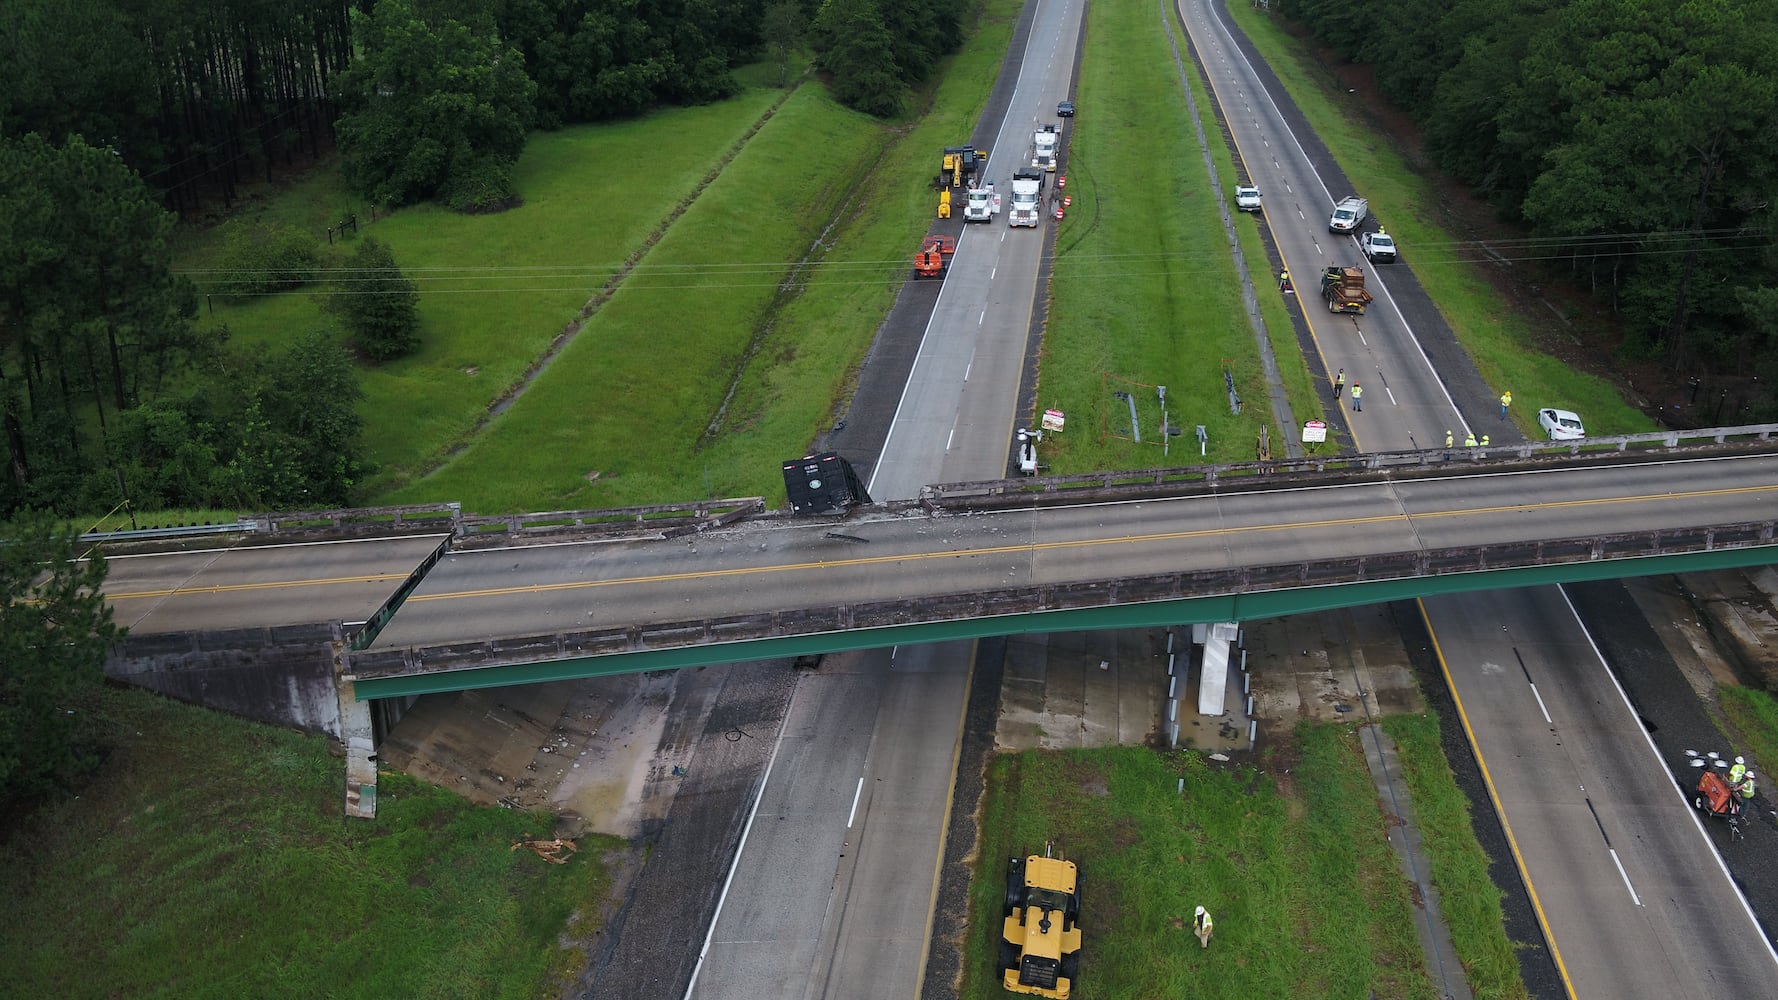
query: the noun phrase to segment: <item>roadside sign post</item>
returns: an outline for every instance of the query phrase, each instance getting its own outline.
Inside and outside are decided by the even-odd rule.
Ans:
[[[1304,423],[1301,440],[1312,454],[1317,450],[1317,445],[1325,442],[1327,433],[1327,426],[1325,422],[1318,420],[1311,420]]]

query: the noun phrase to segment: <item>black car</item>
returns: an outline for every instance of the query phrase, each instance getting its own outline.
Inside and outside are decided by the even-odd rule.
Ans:
[[[1056,114],[1061,117],[1072,117],[1075,113],[1075,104],[1071,101],[1062,101],[1058,104]]]

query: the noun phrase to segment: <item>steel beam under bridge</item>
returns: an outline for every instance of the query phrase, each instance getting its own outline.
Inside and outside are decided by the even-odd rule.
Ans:
[[[1201,596],[1098,607],[1040,611],[701,644],[590,656],[573,656],[431,672],[355,679],[357,700],[396,697],[788,657],[869,648],[1017,634],[1156,627],[1212,621],[1246,621],[1436,595],[1654,575],[1739,568],[1778,563],[1778,545],[1737,548],[1555,564]]]

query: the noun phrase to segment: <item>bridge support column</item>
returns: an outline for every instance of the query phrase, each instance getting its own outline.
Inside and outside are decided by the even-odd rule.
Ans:
[[[354,684],[348,671],[347,646],[340,623],[335,623],[335,634],[332,644],[334,674],[339,706],[340,737],[346,751],[344,811],[348,817],[374,818],[376,814],[377,770],[375,734],[370,702],[356,699]]]

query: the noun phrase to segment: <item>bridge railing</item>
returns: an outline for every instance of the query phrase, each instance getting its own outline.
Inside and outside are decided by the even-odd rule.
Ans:
[[[1609,461],[1627,454],[1737,453],[1778,448],[1778,423],[1736,427],[1677,430],[1566,441],[1538,441],[1482,447],[1313,455],[1294,459],[1100,472],[928,485],[917,500],[875,504],[869,511],[899,513],[913,507],[995,506],[1015,502],[1045,502],[1097,492],[1109,497],[1139,493],[1183,492],[1243,481],[1289,484],[1294,477],[1313,475],[1385,475],[1403,472],[1571,463],[1578,457]],[[247,534],[278,542],[318,537],[360,537],[441,531],[453,535],[453,547],[504,544],[570,535],[656,533],[671,536],[704,531],[743,519],[780,517],[782,509],[768,509],[762,497],[742,497],[585,510],[498,515],[464,514],[457,502],[243,515],[237,523],[89,533],[83,540],[108,543],[151,542],[191,535]]]
[[[349,652],[349,672],[364,679],[645,651],[695,645],[1057,611],[1344,584],[1382,582],[1470,573],[1772,546],[1778,542],[1778,519],[1642,531],[1545,541],[1413,550],[1324,559],[1229,567],[854,604],[824,606],[739,616],[696,619],[421,647]]]
[[[1247,480],[1285,481],[1298,475],[1386,474],[1408,470],[1441,471],[1465,467],[1486,468],[1494,472],[1507,465],[1571,464],[1576,457],[1615,460],[1629,453],[1652,456],[1695,452],[1738,453],[1748,450],[1767,451],[1778,445],[1778,423],[1737,427],[1677,430],[1561,441],[1538,441],[1480,446],[1372,452],[1342,452],[1263,461],[1154,468],[937,484],[924,487],[921,498],[930,504],[993,502],[995,498],[1022,498],[1033,501],[1054,500],[1044,494],[1079,492],[1185,491]]]

